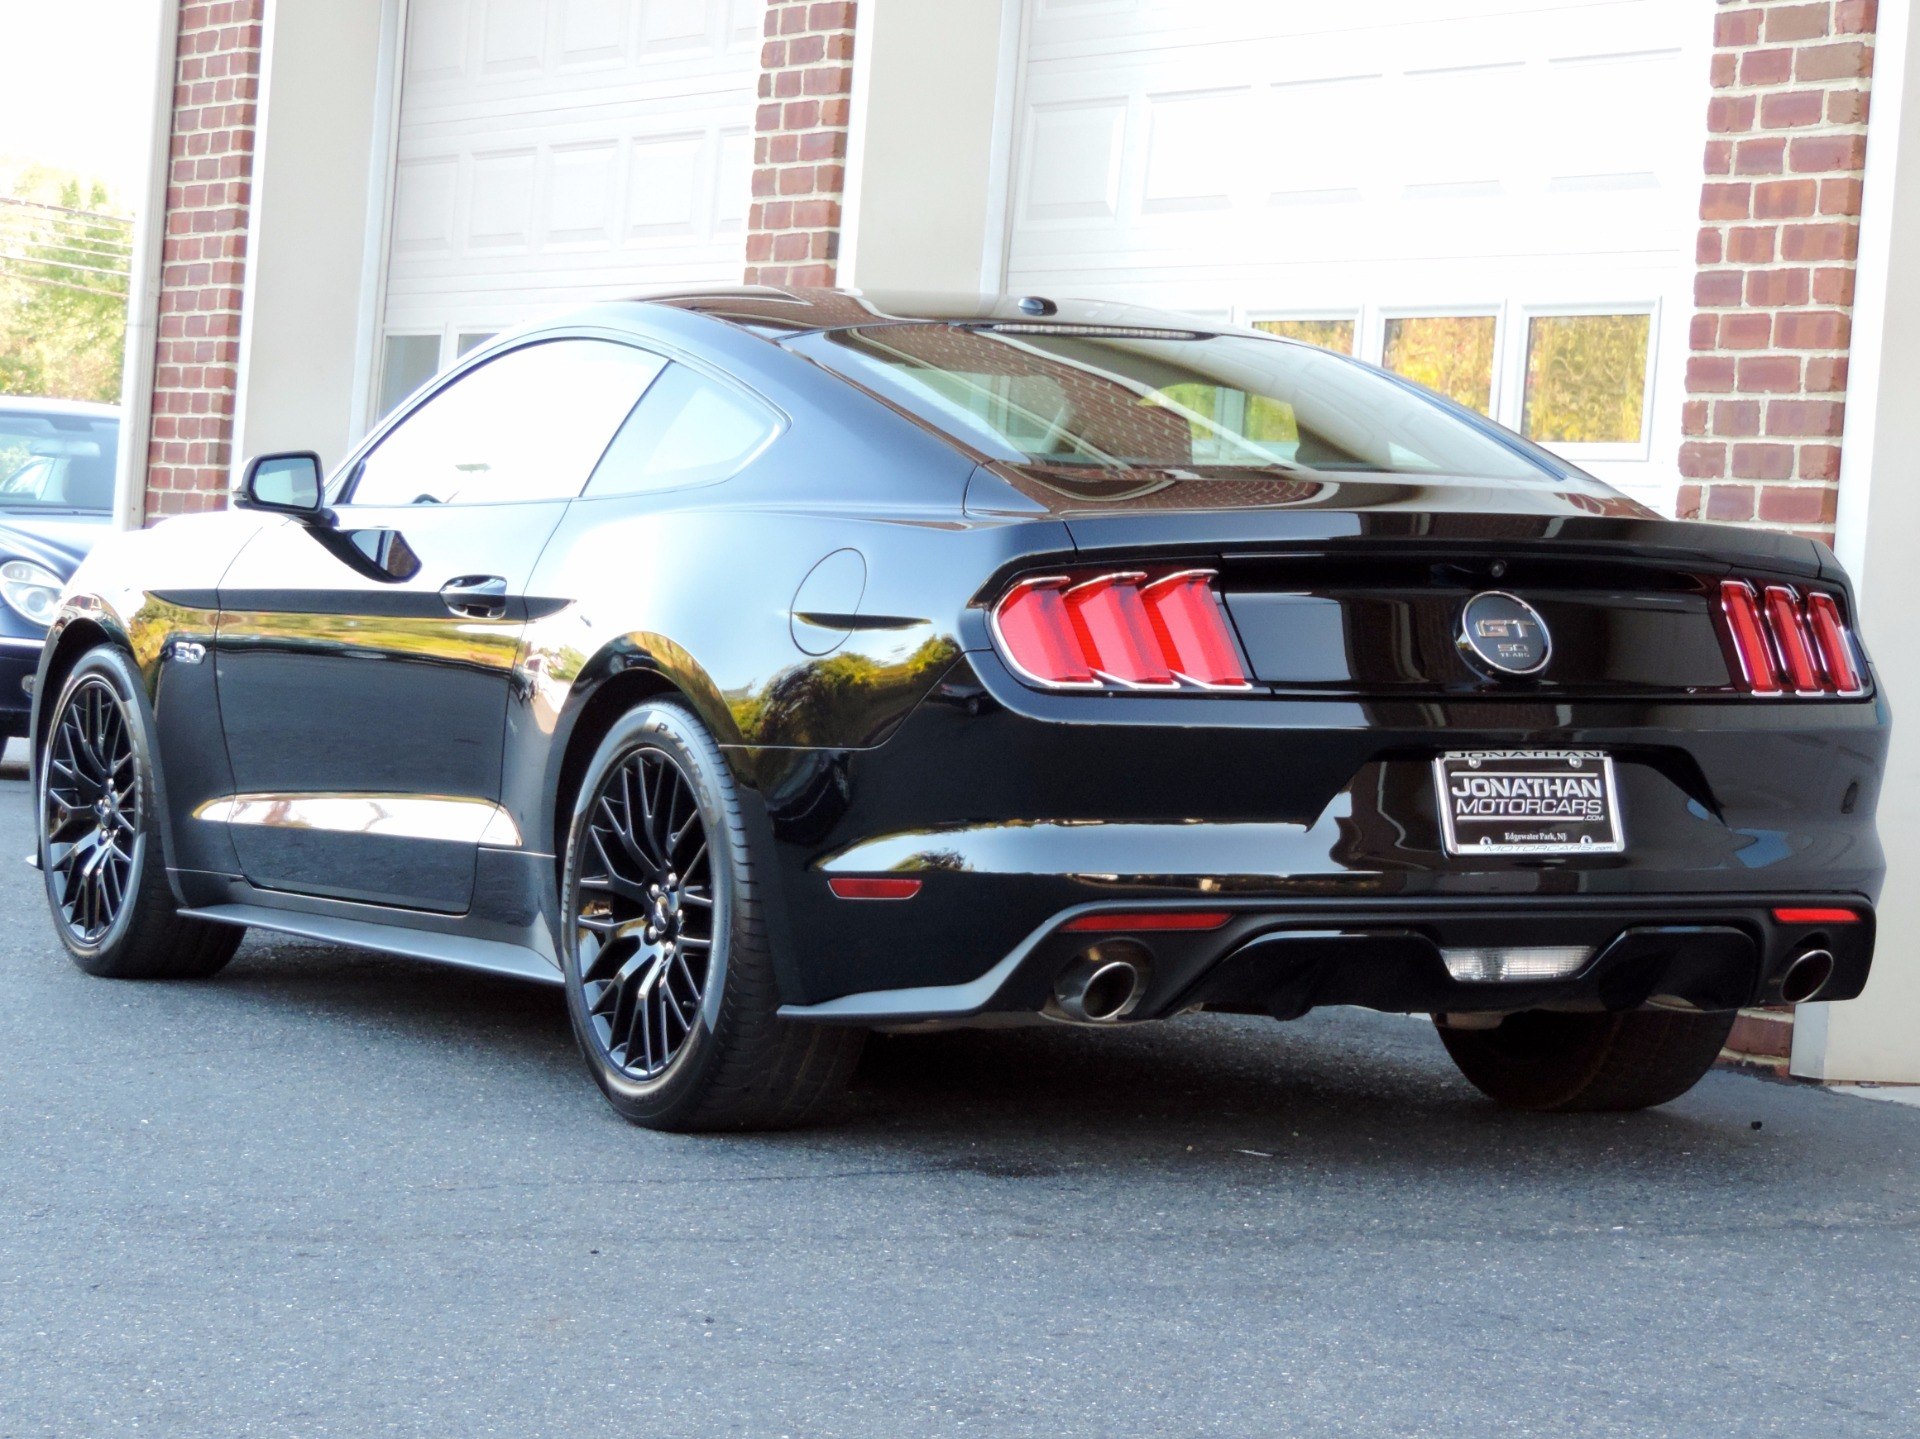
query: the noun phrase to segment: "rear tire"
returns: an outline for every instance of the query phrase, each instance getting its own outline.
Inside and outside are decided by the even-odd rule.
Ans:
[[[1629,1111],[1665,1104],[1688,1092],[1709,1070],[1723,1048],[1737,1014],[1733,1011],[1706,1013],[1647,1009],[1603,1014],[1526,1011],[1508,1016],[1496,1029],[1454,1029],[1435,1016],[1441,1040],[1463,1075],[1483,1093],[1504,1106],[1537,1111]]]
[[[39,771],[38,810],[39,858],[54,928],[77,966],[94,976],[127,979],[205,978],[220,970],[234,955],[245,929],[181,916],[166,875],[151,733],[138,676],[130,660],[117,649],[102,646],[83,655],[69,674],[47,726]]]
[[[740,800],[720,749],[692,713],[677,702],[647,702],[617,721],[587,767],[571,817],[563,886],[561,953],[569,1013],[577,1040],[599,1087],[617,1112],[639,1126],[682,1132],[788,1127],[804,1122],[843,1090],[865,1042],[863,1030],[784,1021]]]

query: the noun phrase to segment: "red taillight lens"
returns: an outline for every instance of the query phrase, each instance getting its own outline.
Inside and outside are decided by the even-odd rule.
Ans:
[[[1212,571],[1184,571],[1151,579],[1144,573],[1127,571],[1074,580],[1061,576],[1022,580],[992,610],[992,628],[1004,656],[1026,680],[1050,688],[1175,689],[1188,686],[1209,689],[1245,689],[1251,687],[1225,611],[1212,587]]]
[[[1818,692],[1822,686],[1809,641],[1798,598],[1793,591],[1781,586],[1772,586],[1765,590],[1765,612],[1769,628],[1784,664],[1784,676],[1794,690],[1804,693]]]
[[[1780,684],[1766,640],[1758,604],[1752,588],[1743,581],[1727,580],[1721,586],[1722,609],[1727,620],[1747,688],[1758,695],[1779,693]]]
[[[1825,593],[1814,593],[1807,598],[1807,612],[1827,683],[1840,694],[1858,693],[1864,688],[1851,639],[1835,601]]]
[[[1066,594],[1066,607],[1083,655],[1097,672],[1132,687],[1170,687],[1176,683],[1160,654],[1139,591],[1140,574],[1119,574],[1099,577],[1075,586]]]
[[[1141,589],[1141,599],[1163,656],[1177,675],[1212,688],[1245,688],[1250,683],[1243,671],[1219,599],[1212,588],[1209,572],[1186,572],[1159,579]]]
[[[1027,677],[1051,687],[1098,687],[1099,683],[1082,657],[1068,618],[1063,593],[1070,582],[1062,576],[1020,582],[1007,594],[995,611],[994,622],[1004,652]]]
[[[1803,596],[1790,586],[1768,585],[1757,595],[1754,587],[1743,580],[1726,580],[1721,583],[1721,606],[1744,686],[1755,695],[1775,697],[1785,694],[1852,696],[1864,691],[1855,645],[1832,595],[1816,592]]]

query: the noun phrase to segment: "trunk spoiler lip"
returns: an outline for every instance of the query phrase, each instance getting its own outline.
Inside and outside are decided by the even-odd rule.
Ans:
[[[1287,512],[1246,510],[1136,512],[1104,515],[1059,515],[1077,551],[1087,554],[1203,548],[1227,561],[1267,558],[1289,550],[1318,552],[1380,546],[1394,550],[1475,553],[1537,547],[1574,555],[1607,555],[1717,570],[1789,574],[1850,588],[1838,561],[1825,545],[1800,535],[1701,522],[1574,515],[1534,515],[1491,512],[1337,511]]]

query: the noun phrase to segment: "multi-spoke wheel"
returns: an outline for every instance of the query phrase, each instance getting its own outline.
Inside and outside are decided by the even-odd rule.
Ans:
[[[97,945],[110,930],[131,896],[141,814],[140,786],[131,734],[117,694],[103,678],[90,675],[72,688],[49,740],[43,814],[48,866],[57,909],[73,935],[84,945]]]
[[[134,669],[122,652],[104,647],[86,653],[71,670],[44,735],[39,760],[39,855],[55,929],[78,965],[94,974],[130,978],[195,977],[212,974],[229,960],[244,931],[180,917],[161,862],[152,747]]]
[[[799,1122],[841,1087],[857,1059],[863,1037],[858,1031],[783,1021],[739,798],[721,751],[695,717],[677,702],[649,702],[616,722],[587,767],[571,816],[563,893],[562,955],[572,1025],[597,1082],[617,1110],[630,1120],[657,1128],[683,1130],[774,1126]]]
[[[715,934],[712,864],[692,785],[675,760],[662,749],[639,748],[627,755],[601,782],[586,821],[576,939],[584,994],[595,1037],[613,1063],[634,1079],[652,1080],[666,1071],[692,1034],[706,989]]]

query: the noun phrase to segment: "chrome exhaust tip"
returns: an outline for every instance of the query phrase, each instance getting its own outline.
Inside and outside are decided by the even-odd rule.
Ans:
[[[1826,986],[1833,974],[1835,961],[1830,951],[1823,948],[1811,948],[1796,956],[1789,966],[1781,982],[1780,992],[1782,1001],[1789,1004],[1797,1004],[1814,1000]]]
[[[1134,1011],[1144,997],[1147,985],[1147,969],[1143,958],[1127,951],[1137,951],[1139,946],[1098,946],[1077,957],[1062,970],[1054,982],[1052,1010],[1057,1016],[1076,1023],[1107,1024],[1122,1020]]]

